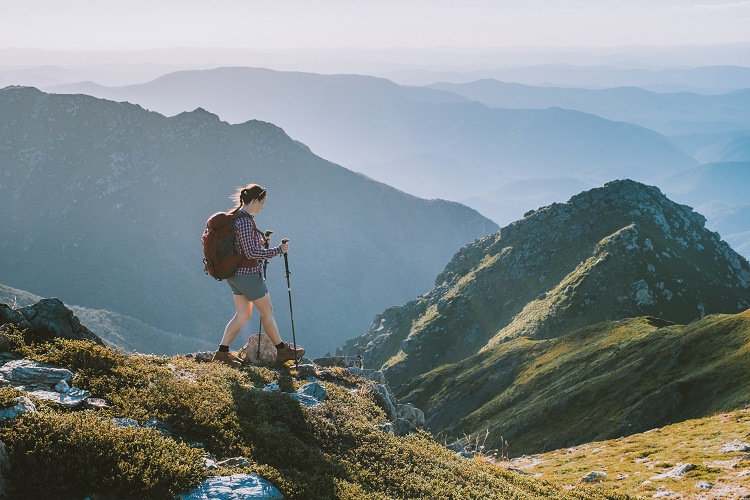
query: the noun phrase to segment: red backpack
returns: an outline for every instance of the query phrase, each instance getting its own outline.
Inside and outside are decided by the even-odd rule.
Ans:
[[[232,276],[238,267],[253,267],[258,265],[258,261],[235,253],[234,244],[235,240],[234,219],[241,217],[250,217],[245,212],[238,212],[234,214],[229,214],[225,212],[219,212],[211,216],[206,223],[206,228],[202,236],[202,242],[204,253],[204,264],[206,273],[218,280],[222,280]]]

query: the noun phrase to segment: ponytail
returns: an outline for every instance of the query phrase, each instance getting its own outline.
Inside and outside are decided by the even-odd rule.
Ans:
[[[241,209],[243,205],[251,203],[254,200],[263,200],[266,196],[266,190],[258,184],[249,184],[243,188],[238,187],[236,192],[229,198],[239,205],[234,209],[229,213],[234,214]]]

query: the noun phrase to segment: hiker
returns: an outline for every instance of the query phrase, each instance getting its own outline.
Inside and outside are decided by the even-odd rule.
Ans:
[[[273,308],[263,274],[262,261],[288,252],[288,243],[283,242],[278,247],[268,248],[271,239],[257,229],[253,216],[258,214],[263,208],[267,198],[267,190],[256,184],[250,184],[239,190],[230,198],[239,205],[229,214],[245,213],[249,216],[238,217],[234,220],[235,242],[235,252],[251,259],[256,259],[257,265],[237,268],[235,273],[226,280],[232,290],[236,313],[226,326],[219,348],[214,354],[213,361],[222,362],[231,366],[238,367],[242,365],[242,361],[229,351],[229,347],[243,326],[251,316],[253,307],[256,307],[261,315],[261,323],[271,341],[276,345],[277,351],[276,362],[280,363],[301,358],[305,351],[298,346],[296,352],[293,346],[282,341],[273,314]]]

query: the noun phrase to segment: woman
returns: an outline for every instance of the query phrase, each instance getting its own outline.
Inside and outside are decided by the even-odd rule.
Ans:
[[[262,273],[262,261],[279,255],[288,251],[288,243],[282,243],[278,247],[268,248],[271,239],[258,230],[253,217],[263,209],[267,196],[266,190],[257,184],[250,184],[240,189],[231,197],[239,206],[229,213],[239,215],[234,219],[235,243],[235,251],[250,259],[256,259],[247,267],[239,267],[227,281],[233,293],[236,313],[226,326],[219,349],[214,353],[213,361],[222,362],[231,366],[238,367],[242,365],[242,361],[229,351],[229,347],[243,326],[251,316],[253,307],[257,308],[261,315],[261,322],[266,333],[277,349],[277,363],[301,358],[304,354],[304,349],[298,347],[296,351],[291,345],[282,341],[273,314],[273,310],[268,291]]]

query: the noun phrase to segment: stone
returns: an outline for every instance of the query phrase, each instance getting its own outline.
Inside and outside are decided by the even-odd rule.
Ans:
[[[82,404],[87,399],[91,396],[90,392],[88,391],[73,387],[66,393],[62,393],[50,390],[39,390],[29,391],[28,393],[36,398],[55,403],[68,408],[75,408]]]
[[[674,468],[662,474],[657,475],[652,477],[651,479],[661,479],[672,478],[677,479],[681,478],[684,474],[696,468],[696,466],[690,463],[678,463]]]
[[[361,368],[361,356],[329,356],[327,357],[315,358],[312,362],[321,367],[338,367],[345,368],[356,367]]]
[[[315,399],[319,402],[321,402],[325,400],[327,396],[327,391],[324,386],[317,382],[311,382],[307,384],[298,389],[297,393],[302,395],[303,394],[311,397]]]
[[[85,340],[93,342],[99,345],[104,345],[104,341],[81,324],[79,319],[57,298],[43,299],[32,305],[15,310],[6,304],[0,304],[0,324],[11,323],[22,329],[27,330],[27,334],[37,339],[43,339],[62,338],[76,340]]]
[[[0,382],[4,382],[15,387],[20,386],[31,386],[35,385],[53,388],[62,380],[67,383],[72,379],[73,373],[68,369],[54,367],[26,359],[8,361],[0,369]]]
[[[245,362],[257,366],[271,366],[276,362],[277,350],[275,346],[268,336],[263,334],[256,334],[249,337],[247,342],[238,352],[239,358]]]
[[[106,409],[111,408],[105,400],[100,398],[96,398],[88,397],[83,402],[83,407],[87,409]]]
[[[25,396],[20,396],[16,405],[9,408],[0,410],[0,420],[13,419],[27,413],[34,413],[37,411],[35,406],[29,398]]]
[[[397,413],[399,417],[409,422],[414,427],[418,429],[424,428],[425,424],[425,417],[423,411],[416,407],[410,403],[400,404],[396,405]]]
[[[600,482],[603,480],[608,478],[608,476],[605,472],[601,471],[591,471],[579,479],[578,483],[591,483]]]
[[[230,458],[216,463],[217,466],[224,467],[246,467],[250,466],[250,462],[244,457],[233,457],[235,458]]]
[[[398,417],[398,413],[392,399],[390,392],[386,386],[382,384],[380,384],[373,387],[373,392],[377,394],[385,408],[388,420],[392,420]]]
[[[713,488],[713,484],[710,483],[706,481],[700,481],[694,486],[699,489],[704,489],[708,490],[712,488]]]
[[[721,453],[746,452],[750,451],[750,443],[741,442],[740,440],[733,440],[735,441],[728,442],[723,445],[720,450]]]
[[[282,500],[284,497],[274,485],[256,474],[234,474],[236,475],[212,477],[203,481],[200,486],[187,493],[177,495],[177,499],[184,500]]]
[[[111,419],[117,426],[122,427],[139,427],[139,423],[135,419],[122,417],[116,417]]]

